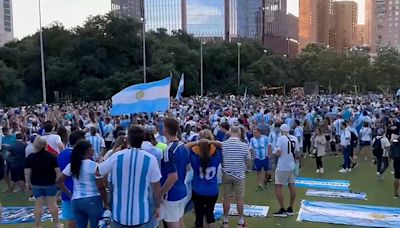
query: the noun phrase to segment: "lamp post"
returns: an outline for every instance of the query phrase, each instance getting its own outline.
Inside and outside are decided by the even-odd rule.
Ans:
[[[238,51],[238,86],[240,86],[240,48],[242,44],[241,43],[237,43]]]
[[[201,57],[200,62],[200,73],[201,89],[201,97],[203,97],[203,48],[204,42],[202,41],[199,43],[201,44],[200,49],[200,53]]]
[[[39,0],[39,20],[40,32],[39,30],[40,42],[41,60],[41,65],[42,83],[42,89],[43,103],[46,104],[47,102],[46,90],[45,67],[44,56],[43,37],[42,31],[41,12],[41,0]]]
[[[145,21],[144,17],[141,18],[142,24],[142,34],[143,50],[143,78],[145,84],[146,82],[146,49],[145,32]]]

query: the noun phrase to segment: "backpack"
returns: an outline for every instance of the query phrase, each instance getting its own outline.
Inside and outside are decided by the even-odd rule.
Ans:
[[[384,151],[383,152],[381,140],[383,138],[376,138],[372,146],[373,155],[376,156],[382,156]]]
[[[350,131],[351,135],[351,139],[350,142],[353,147],[357,146],[358,142],[358,138],[356,134],[352,131]]]
[[[398,142],[393,142],[390,148],[390,150],[391,158],[395,160],[396,159],[400,159],[400,143]]]

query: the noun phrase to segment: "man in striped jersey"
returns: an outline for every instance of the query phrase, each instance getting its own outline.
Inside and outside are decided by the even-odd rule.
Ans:
[[[270,171],[269,165],[268,150],[269,144],[267,136],[261,135],[261,130],[257,127],[253,129],[253,133],[254,137],[250,139],[250,146],[255,156],[254,164],[257,172],[258,178],[258,184],[257,191],[262,191],[264,187],[266,187],[266,182],[269,175],[269,169]],[[264,185],[265,182],[265,186]]]
[[[96,161],[100,161],[100,160],[104,154],[104,149],[106,148],[104,139],[98,134],[97,135],[97,130],[95,127],[91,127],[90,130],[90,136],[86,138],[91,144],[94,151],[93,159]]]
[[[133,126],[128,131],[128,136],[129,148],[115,153],[108,159],[99,165],[98,170],[100,175],[105,175],[111,172],[111,180],[113,187],[113,196],[112,215],[113,223],[112,227],[117,228],[127,227],[144,228],[152,228],[157,227],[157,220],[161,199],[160,191],[161,187],[160,183],[161,175],[157,160],[153,155],[140,149],[141,145],[144,140],[144,130],[138,126]],[[154,207],[150,204],[154,202]],[[153,193],[152,195],[150,189]]]
[[[241,136],[241,131],[239,127],[232,127],[230,133],[230,138],[223,142],[222,154],[223,156],[223,176],[222,180],[224,189],[224,200],[223,204],[224,210],[223,227],[229,227],[228,217],[228,213],[230,209],[230,201],[234,196],[237,204],[237,209],[239,216],[238,227],[248,227],[248,224],[244,221],[243,214],[244,200],[245,178],[245,173],[247,169],[247,165],[251,158],[250,150],[250,146],[240,140]]]

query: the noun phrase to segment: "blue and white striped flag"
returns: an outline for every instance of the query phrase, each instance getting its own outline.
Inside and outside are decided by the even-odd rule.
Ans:
[[[145,112],[148,113],[163,111],[167,111],[169,109],[170,101],[170,94],[171,76],[159,81],[148,83],[133,85],[124,89],[112,97],[112,104],[111,115],[115,116],[120,115],[139,113]]]
[[[364,117],[363,112],[359,112],[361,113],[357,116],[353,122],[353,126],[352,127],[357,130],[358,133],[360,131],[362,127],[364,122],[364,119],[365,115]]]
[[[181,78],[179,83],[177,92],[176,97],[176,99],[180,100],[182,98],[182,94],[184,90],[184,75],[182,72]]]

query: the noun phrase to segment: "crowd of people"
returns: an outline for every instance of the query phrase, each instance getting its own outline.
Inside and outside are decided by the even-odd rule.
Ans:
[[[274,182],[275,193],[279,206],[273,215],[277,217],[293,216],[296,198],[295,177],[301,170],[307,157],[315,158],[316,174],[325,173],[323,157],[329,154],[344,157],[339,172],[345,174],[350,172],[357,167],[359,158],[375,162],[378,179],[382,180],[392,158],[395,182],[394,183],[394,197],[399,198],[400,162],[400,111],[394,101],[381,95],[367,95],[359,97],[336,95],[297,97],[279,96],[239,97],[231,96],[192,97],[179,100],[171,100],[171,108],[167,112],[134,114],[116,117],[109,114],[110,102],[95,102],[29,106],[0,109],[0,179],[4,179],[7,193],[21,191],[27,195],[27,200],[35,201],[35,227],[41,227],[42,206],[47,205],[56,227],[61,227],[58,217],[57,199],[61,192],[62,217],[69,221],[68,227],[96,227],[110,223],[112,227],[157,227],[162,223],[168,228],[184,227],[182,219],[185,213],[194,210],[196,216],[195,227],[212,227],[215,222],[214,209],[222,187],[223,209],[222,225],[228,228],[231,201],[237,205],[239,227],[249,227],[244,218],[245,187],[254,187],[256,191],[262,191]],[[246,174],[255,170],[257,177],[257,186],[246,186]],[[288,186],[290,194],[289,206],[284,204],[283,186]]]

